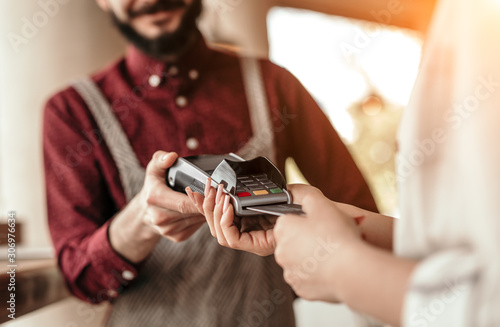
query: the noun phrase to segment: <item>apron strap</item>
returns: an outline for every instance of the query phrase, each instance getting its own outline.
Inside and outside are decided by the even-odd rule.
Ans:
[[[238,153],[243,157],[248,159],[263,155],[269,158],[271,161],[276,162],[276,153],[274,143],[274,135],[271,114],[269,108],[269,104],[265,88],[260,65],[258,59],[250,57],[240,57],[241,66],[246,95],[251,121],[253,136],[249,141]]]
[[[119,172],[120,179],[126,195],[127,202],[131,200],[141,189],[144,181],[145,171],[141,166],[123,129],[107,100],[96,85],[88,76],[74,81],[72,85],[85,101],[95,120],[106,144],[114,160]]]

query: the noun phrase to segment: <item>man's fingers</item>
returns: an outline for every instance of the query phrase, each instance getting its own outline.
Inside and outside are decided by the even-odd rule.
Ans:
[[[197,192],[193,192],[188,186],[186,189],[186,192],[189,198],[194,204],[200,213],[200,214],[205,215],[203,208],[203,202],[205,198],[204,196]]]
[[[153,176],[165,180],[165,174],[166,170],[172,166],[178,158],[177,154],[173,152],[157,151],[153,156],[146,169],[146,175]]]
[[[160,185],[155,185],[149,189],[146,193],[146,202],[151,205],[168,209],[172,211],[179,212],[185,214],[190,214],[199,213],[199,212],[195,204],[190,200],[188,196],[182,193],[174,191],[162,182],[158,182]]]
[[[194,225],[197,225],[205,222],[205,218],[200,215],[195,215],[197,216],[183,217],[176,220],[157,224],[156,226],[162,231],[163,235],[170,235],[178,233],[186,229],[190,228]]]
[[[287,186],[288,191],[290,191],[292,195],[293,201],[293,202],[297,204],[301,204],[303,203],[303,199],[308,195],[313,194],[322,195],[322,192],[318,189],[314,187],[308,185],[302,184],[291,184]]]
[[[181,233],[184,238],[184,240],[188,238],[192,235],[202,226],[207,222],[204,220],[202,221],[196,225],[194,225],[191,227],[185,230]]]
[[[198,212],[189,214],[182,214],[178,212],[175,212],[165,208],[159,207],[152,207],[148,209],[146,215],[148,223],[159,226],[162,225],[166,226],[166,225],[175,223],[182,220],[196,216],[204,218]]]
[[[204,219],[198,223],[182,230],[174,235],[166,237],[175,242],[182,242],[186,240],[190,237],[205,223]]]

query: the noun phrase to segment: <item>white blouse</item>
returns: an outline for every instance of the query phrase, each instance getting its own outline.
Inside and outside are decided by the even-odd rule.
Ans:
[[[409,106],[404,115],[399,134],[398,171],[402,219],[397,222],[395,234],[396,255],[421,260],[412,278],[404,303],[403,326],[443,326],[457,327],[500,326],[500,0],[442,0],[438,3],[425,48],[421,69]]]

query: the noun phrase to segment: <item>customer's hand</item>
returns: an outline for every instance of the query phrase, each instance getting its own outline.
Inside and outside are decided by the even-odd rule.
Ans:
[[[357,224],[363,217],[353,217],[340,210],[337,204],[327,199],[319,190],[309,186],[301,185],[294,185],[289,187],[295,202],[302,204],[306,216],[284,215],[279,218],[274,230],[276,241],[275,257],[277,261],[284,269],[284,278],[299,296],[309,300],[319,300],[336,302],[340,299],[335,282],[335,273],[347,264],[355,264],[355,258],[348,257],[355,244],[362,243],[360,232]]]

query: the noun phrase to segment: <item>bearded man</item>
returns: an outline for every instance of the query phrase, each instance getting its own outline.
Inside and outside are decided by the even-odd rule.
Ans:
[[[201,0],[97,0],[99,6],[111,16],[112,20],[130,44],[123,58],[88,78],[78,80],[51,98],[45,107],[43,141],[49,226],[60,268],[71,292],[79,298],[92,303],[110,301],[113,307],[106,324],[113,326],[295,326],[292,302],[295,296],[283,279],[281,270],[272,256],[263,257],[222,247],[212,238],[205,219],[185,194],[173,191],[165,184],[165,173],[178,157],[205,154],[237,153],[245,158],[266,155],[283,171],[286,158],[293,157],[307,179],[333,200],[352,204],[370,210],[376,210],[370,191],[348,152],[329,122],[312,98],[291,74],[265,59],[245,58],[209,49],[197,27],[196,21],[202,10]],[[253,227],[271,229],[273,220],[267,218]]]

